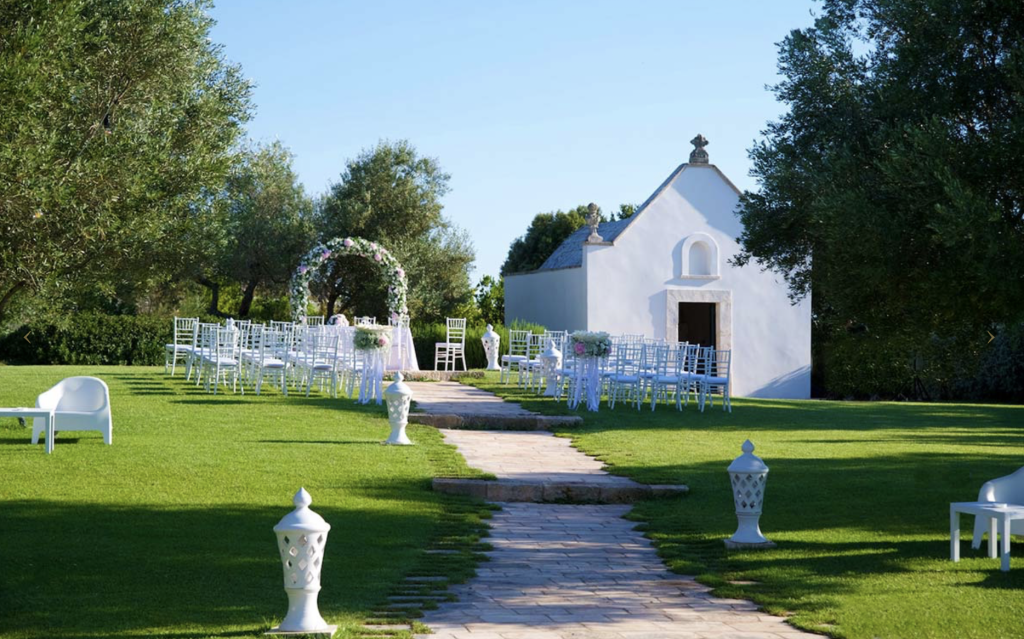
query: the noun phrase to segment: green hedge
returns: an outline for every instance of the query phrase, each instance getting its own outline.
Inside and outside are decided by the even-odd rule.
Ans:
[[[24,325],[0,338],[0,361],[15,364],[77,365],[163,365],[165,345],[172,340],[173,319],[168,317],[88,314],[78,314],[63,322],[39,321]]]
[[[13,364],[62,365],[162,365],[164,361],[164,346],[172,340],[173,318],[152,316],[119,316],[96,314],[80,314],[63,322],[39,321],[23,326],[0,338],[0,361]],[[421,370],[432,370],[434,363],[434,344],[445,340],[446,328],[444,323],[423,324],[417,325],[414,321],[412,328],[415,349]],[[485,325],[472,325],[467,329],[466,344],[466,360],[469,368],[485,368],[486,359],[480,339],[485,331]],[[507,348],[509,328],[497,325],[494,330],[500,335],[502,348]],[[515,323],[514,328],[540,333],[545,330],[541,325]]]
[[[433,370],[434,364],[435,344],[446,340],[446,324],[442,323],[423,324],[417,325],[414,320],[411,325],[415,350],[420,370]],[[466,364],[469,369],[486,368],[486,358],[482,344],[481,339],[486,330],[486,325],[468,325],[465,343]],[[538,334],[545,332],[545,328],[541,325],[516,322],[511,327],[516,330],[529,330]],[[500,347],[502,353],[507,349],[509,328],[500,325],[494,327],[494,331],[501,337]]]

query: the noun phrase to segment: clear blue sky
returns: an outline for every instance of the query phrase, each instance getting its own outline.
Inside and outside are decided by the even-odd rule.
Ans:
[[[436,157],[451,176],[451,191],[444,200],[446,216],[471,234],[477,256],[475,277],[498,273],[511,241],[523,233],[535,213],[595,202],[608,212],[622,203],[641,203],[677,165],[687,160],[692,139],[698,132],[710,139],[709,156],[741,189],[754,188],[747,151],[767,122],[782,111],[764,85],[777,82],[776,44],[792,29],[810,25],[812,0],[599,1],[544,0],[291,1],[221,0],[211,12],[218,22],[212,36],[255,83],[256,115],[248,127],[254,140],[280,140],[295,153],[295,168],[310,194],[322,193],[339,176],[345,161],[381,139],[408,139],[425,155]]]

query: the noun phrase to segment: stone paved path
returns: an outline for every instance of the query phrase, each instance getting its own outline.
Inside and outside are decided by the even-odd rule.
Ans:
[[[707,588],[690,579],[666,571],[649,541],[632,529],[635,524],[620,518],[630,507],[505,503],[492,520],[490,561],[480,565],[476,579],[451,590],[460,599],[425,613],[423,620],[436,634],[416,637],[441,639],[774,639],[816,636],[800,632],[779,618],[757,612],[757,607],[748,601],[712,598]]]
[[[421,619],[437,634],[416,636],[437,639],[768,639],[814,637],[785,624],[782,619],[760,613],[752,602],[712,598],[707,589],[690,578],[668,572],[649,541],[633,529],[635,524],[622,518],[630,506],[503,503],[491,522],[490,561],[479,565],[478,576],[467,584],[452,588],[459,601],[444,603]],[[479,482],[522,488],[574,485],[601,492],[669,487],[645,487],[628,479],[607,474],[600,463],[571,447],[569,440],[541,432],[442,430],[446,441],[457,446],[470,465],[498,476],[498,482]],[[522,409],[481,390],[418,383],[412,390],[422,409],[478,413],[482,410],[514,411]],[[570,498],[589,494],[575,489],[564,492]],[[502,503],[491,486],[485,496]]]
[[[564,482],[637,486],[636,483],[624,477],[611,475],[604,471],[602,463],[573,448],[569,439],[554,436],[551,432],[537,431],[479,431],[440,429],[446,442],[455,445],[470,466],[495,475],[501,480],[513,480],[545,483]]]
[[[433,414],[467,414],[476,415],[491,414],[504,417],[533,417],[537,414],[524,409],[517,403],[507,402],[487,391],[455,382],[409,382],[408,385],[412,391],[417,411]]]

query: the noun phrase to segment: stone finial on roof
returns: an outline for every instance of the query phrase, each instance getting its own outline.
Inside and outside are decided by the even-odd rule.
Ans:
[[[586,218],[587,225],[590,227],[590,234],[587,239],[587,243],[599,243],[603,241],[603,239],[598,233],[598,227],[600,222],[600,218],[598,214],[598,206],[594,203],[590,203],[588,206],[588,214]]]
[[[710,143],[702,134],[698,134],[690,143],[694,145],[694,149],[691,153],[689,159],[689,163],[694,164],[709,164],[709,156],[705,148]]]

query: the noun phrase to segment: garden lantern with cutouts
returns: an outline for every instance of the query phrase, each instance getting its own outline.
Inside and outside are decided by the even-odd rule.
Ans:
[[[557,370],[561,363],[562,357],[562,353],[558,349],[553,340],[549,340],[547,350],[542,353],[539,357],[542,367],[543,374],[546,381],[546,387],[544,395],[550,397],[554,397],[557,393],[556,384]]]
[[[487,360],[487,365],[486,370],[492,371],[496,371],[500,370],[498,360],[500,341],[500,335],[494,331],[492,325],[488,323],[486,330],[481,339]]]
[[[324,550],[330,526],[320,515],[309,509],[312,500],[310,495],[303,487],[293,497],[295,509],[280,520],[274,528],[283,567],[284,585],[289,601],[288,613],[280,625],[270,630],[267,634],[314,634],[332,636],[337,629],[337,625],[328,625],[318,610],[318,595],[321,588],[321,574]]]
[[[742,454],[733,461],[728,468],[733,493],[738,524],[737,530],[732,537],[725,541],[727,547],[735,548],[764,547],[774,547],[774,543],[764,537],[759,527],[759,521],[763,508],[767,476],[769,469],[762,459],[753,454],[754,444],[748,439],[741,446]]]
[[[413,443],[408,437],[405,431],[407,425],[412,395],[412,391],[408,385],[404,383],[402,374],[399,372],[394,374],[394,382],[383,392],[388,412],[388,418],[392,429],[389,438],[383,443],[391,445],[412,445]]]

